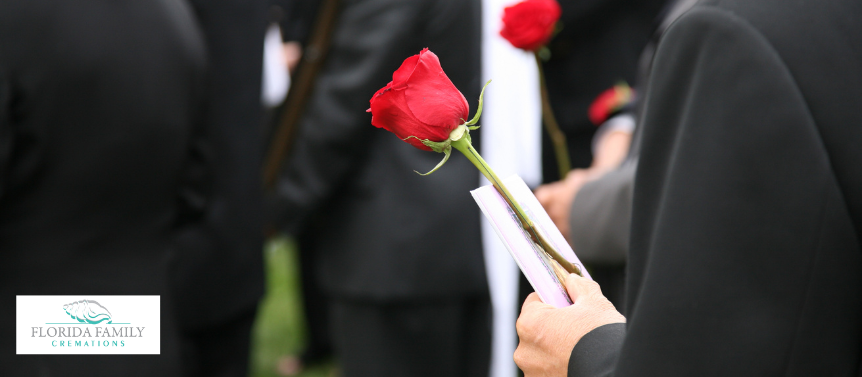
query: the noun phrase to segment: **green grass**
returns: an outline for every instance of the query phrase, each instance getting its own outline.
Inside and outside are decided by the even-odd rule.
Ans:
[[[264,247],[264,257],[267,291],[261,303],[252,335],[250,369],[250,377],[280,377],[275,368],[280,357],[287,355],[297,355],[302,351],[305,343],[306,333],[305,321],[303,315],[300,289],[299,268],[295,243],[286,238],[275,238]],[[296,377],[331,377],[335,375],[335,365],[330,364],[307,369]]]

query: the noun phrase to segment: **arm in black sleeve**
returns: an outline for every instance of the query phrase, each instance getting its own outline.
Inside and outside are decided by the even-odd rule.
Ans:
[[[828,369],[839,363],[806,363],[814,357],[836,358],[838,354],[858,352],[858,317],[858,261],[858,244],[817,127],[794,77],[768,39],[747,21],[719,8],[698,6],[677,20],[660,40],[647,90],[643,127],[645,132],[635,186],[627,290],[628,313],[625,337],[601,327],[588,334],[575,346],[570,361],[569,376],[604,375],[624,376],[707,375],[755,376],[800,373],[808,364]],[[836,370],[806,375],[847,374]],[[606,368],[608,359],[616,361]]]
[[[570,231],[573,248],[583,263],[605,265],[625,265],[628,246],[632,199],[632,192],[637,164],[637,159],[626,161],[618,168],[605,174],[600,178],[584,185],[578,192],[570,213]]]

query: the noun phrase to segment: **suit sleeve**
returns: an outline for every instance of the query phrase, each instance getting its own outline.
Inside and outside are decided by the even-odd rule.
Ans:
[[[573,248],[583,263],[605,265],[621,265],[625,263],[628,248],[633,186],[637,160],[626,161],[618,168],[607,173],[595,181],[585,184],[578,192],[570,213],[570,224]]]
[[[809,346],[798,342],[803,317],[808,313],[818,279],[830,279],[814,267],[815,256],[842,236],[829,233],[844,231],[826,224],[831,219],[842,218],[837,224],[846,224],[839,194],[815,124],[792,74],[768,40],[746,20],[716,8],[704,6],[694,8],[675,22],[662,37],[657,50],[645,99],[644,138],[635,185],[627,289],[627,323],[624,337],[603,327],[588,334],[574,347],[569,364],[569,376],[617,376],[714,375],[755,376],[783,374],[790,363],[801,358],[799,351]]]

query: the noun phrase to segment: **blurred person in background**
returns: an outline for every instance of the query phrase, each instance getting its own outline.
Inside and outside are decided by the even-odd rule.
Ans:
[[[301,236],[296,241],[298,246],[297,253],[299,261],[302,307],[306,328],[304,348],[297,354],[282,355],[279,359],[275,368],[281,375],[288,376],[296,375],[308,368],[312,368],[330,360],[333,355],[333,347],[329,328],[328,303],[326,296],[312,273],[316,254],[310,246],[306,247],[306,237]],[[302,81],[300,75],[310,75],[309,71],[300,71],[299,67],[303,60],[303,51],[309,46],[311,35],[315,29],[328,26],[319,24],[334,21],[320,19],[321,5],[317,0],[271,0],[271,9],[280,15],[278,25],[281,31],[281,44],[283,60],[280,68],[292,76],[291,82]],[[269,123],[273,129],[270,133],[275,139],[279,127],[283,128],[289,105],[285,101],[273,110],[273,118]],[[309,65],[320,63],[312,60],[318,58],[312,53],[313,57],[305,59],[305,70],[310,70]],[[294,96],[303,95],[294,92]]]
[[[9,361],[17,375],[171,375],[241,376],[247,374],[249,333],[262,288],[260,200],[260,75],[264,18],[255,2],[195,2],[192,10],[186,2],[170,1],[156,4],[121,3],[111,7],[89,2],[63,3],[19,2],[3,3],[0,48],[0,238],[7,300],[15,294],[154,294],[162,296],[161,354],[157,356],[19,357]]]
[[[206,60],[204,41],[189,5],[182,1],[53,1],[0,1],[0,298],[3,308],[0,318],[0,373],[10,376],[181,376],[181,343],[176,302],[169,276],[171,238],[176,231],[197,226],[207,206],[203,140]],[[161,295],[161,355],[15,355],[15,295],[79,295]]]
[[[563,12],[560,19],[561,29],[548,43],[549,59],[543,63],[551,105],[561,129],[566,134],[572,168],[588,168],[593,161],[592,146],[597,124],[593,124],[588,115],[590,106],[601,93],[621,82],[634,83],[637,75],[639,57],[655,28],[658,16],[668,0],[559,0]],[[561,179],[550,138],[546,135],[543,141],[543,182],[554,182]]]
[[[367,0],[342,2],[332,43],[299,127],[295,144],[281,172],[274,207],[280,228],[300,237],[302,252],[316,254],[312,273],[329,300],[330,329],[344,376],[483,376],[488,374],[490,347],[490,302],[481,249],[479,214],[468,191],[478,186],[478,173],[467,159],[452,158],[443,169],[425,177],[412,172],[432,170],[442,156],[420,150],[373,126],[367,110],[371,96],[388,82],[404,60],[428,46],[438,56],[449,77],[462,92],[475,113],[480,89],[480,13],[478,0],[427,0],[417,1]]]
[[[203,33],[207,54],[208,67],[203,118],[207,140],[210,146],[210,161],[208,173],[210,180],[208,204],[200,222],[177,235],[171,274],[171,284],[176,302],[179,327],[183,335],[183,358],[186,376],[245,376],[248,371],[250,333],[264,288],[263,275],[263,232],[262,205],[263,195],[261,169],[264,143],[263,138],[261,95],[261,79],[264,39],[267,17],[267,0],[192,0],[191,4]]]

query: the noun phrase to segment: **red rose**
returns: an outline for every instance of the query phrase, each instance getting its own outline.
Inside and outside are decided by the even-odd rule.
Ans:
[[[617,112],[625,107],[633,98],[633,90],[626,84],[622,83],[606,90],[599,95],[590,106],[588,110],[589,118],[594,125],[600,125]]]
[[[554,31],[555,25],[561,14],[561,9],[556,0],[526,0],[505,8],[502,19],[503,25],[500,35],[509,41],[514,46],[529,51],[534,51],[546,44]]]
[[[372,113],[371,125],[391,131],[403,140],[420,149],[431,151],[431,148],[423,144],[422,140],[441,142],[448,139],[452,130],[465,123],[469,113],[469,107],[465,98],[445,74],[437,56],[426,48],[417,55],[407,58],[393,75],[393,80],[383,88],[377,91],[371,99],[368,111]]]

